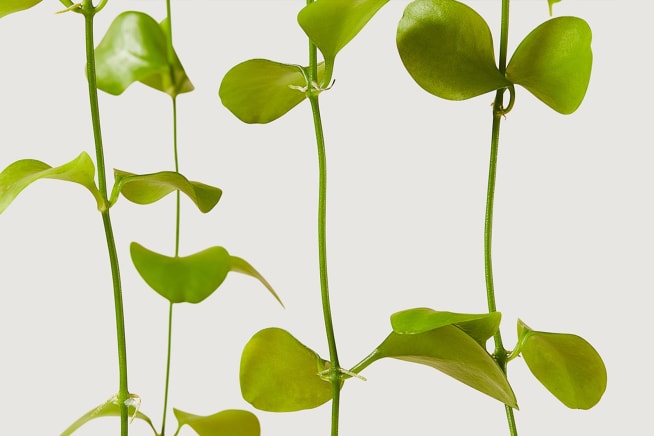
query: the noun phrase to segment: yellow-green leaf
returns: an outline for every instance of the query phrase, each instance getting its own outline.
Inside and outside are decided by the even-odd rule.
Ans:
[[[0,0],[0,18],[12,13],[27,9],[32,7],[41,2],[43,0]]]
[[[195,415],[173,408],[173,411],[178,421],[178,433],[182,426],[187,425],[191,427],[199,436],[260,436],[260,426],[259,421],[255,415],[250,412],[242,410],[226,410],[207,416]]]

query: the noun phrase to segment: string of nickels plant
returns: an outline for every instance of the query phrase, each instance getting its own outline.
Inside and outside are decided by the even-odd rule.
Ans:
[[[484,231],[484,258],[486,289],[489,313],[497,312],[495,297],[492,263],[492,255],[491,251],[494,202],[500,129],[501,119],[511,110],[514,100],[514,88],[509,87],[510,99],[508,106],[504,107],[503,102],[504,93],[508,88],[497,89],[493,107],[493,115],[490,157]],[[499,70],[504,76],[506,73],[509,17],[509,0],[502,0],[501,32],[499,58]],[[493,358],[505,374],[507,370],[506,366],[508,353],[504,347],[499,329],[494,335],[495,348]],[[517,430],[512,406],[504,405],[511,436],[517,436]]]

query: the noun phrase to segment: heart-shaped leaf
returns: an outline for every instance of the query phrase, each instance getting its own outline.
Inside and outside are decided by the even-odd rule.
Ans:
[[[134,11],[128,11],[120,14],[113,21],[96,49],[96,71],[98,88],[110,94],[119,95],[134,82],[138,81],[175,97],[179,94],[192,91],[194,88],[186,74],[176,54],[168,55],[167,34],[168,28],[166,20],[160,24],[147,14]]]
[[[119,193],[132,202],[139,204],[150,204],[159,200],[175,190],[179,190],[188,196],[196,205],[201,212],[207,213],[214,207],[221,198],[222,192],[219,188],[214,187],[198,182],[193,182],[177,172],[165,171],[151,174],[139,175],[119,170],[114,170],[115,184],[111,194],[110,204],[114,204],[117,200]]]
[[[497,312],[482,314],[465,314],[442,311],[437,311],[426,308],[414,308],[395,313],[391,317],[391,324],[395,333],[404,334],[416,334],[421,333],[448,325],[453,325],[459,328],[465,332],[479,343],[483,345],[488,339],[496,333],[499,327],[501,319],[501,314]]]
[[[95,168],[92,160],[86,152],[82,152],[77,158],[63,165],[54,168],[40,161],[29,159],[17,161],[11,164],[0,173],[0,214],[4,211],[19,194],[25,188],[35,181],[43,178],[61,180],[80,184],[89,190],[96,200],[98,209],[102,211],[106,209],[105,202],[95,183]]]
[[[12,13],[27,9],[32,7],[41,2],[43,0],[2,0],[0,3],[0,18]]]
[[[89,411],[77,420],[61,433],[61,436],[69,436],[88,422],[94,419],[104,417],[118,417],[121,415],[119,407],[115,399],[112,398],[103,404]],[[130,417],[142,420],[148,424],[156,436],[157,433],[149,417],[148,417],[141,412],[136,410],[135,406],[128,406],[128,413]]]
[[[332,384],[320,378],[320,373],[329,368],[329,363],[312,350],[308,348],[286,331],[278,328],[269,328],[260,331],[252,337],[243,350],[240,366],[240,382],[243,398],[259,410],[278,412],[288,412],[315,408],[330,400],[332,396]]]
[[[559,113],[569,114],[575,111],[583,100],[589,83],[592,65],[591,41],[592,37],[591,29],[584,20],[574,17],[558,17],[545,22],[532,31],[518,46],[507,67],[507,78],[513,82],[522,86]]]
[[[327,73],[323,85],[327,85],[331,79],[335,57],[339,51],[353,39],[377,12],[389,0],[319,0],[309,4],[298,13],[298,22],[306,34],[321,52],[325,60]]]
[[[255,415],[250,412],[242,410],[226,410],[207,416],[201,416],[188,413],[177,409],[172,409],[178,421],[178,431],[174,434],[178,434],[182,426],[188,425],[200,436],[260,436],[260,426],[259,421]]]
[[[510,82],[499,72],[495,62],[492,37],[489,27],[482,17],[465,4],[452,0],[415,0],[408,5],[399,23],[397,33],[397,47],[404,66],[416,82],[428,92],[439,97],[452,100],[462,100],[477,96],[497,89],[509,86]]]
[[[605,366],[599,354],[587,341],[580,337],[572,334],[552,333],[531,330],[523,321],[518,321],[518,332],[519,350],[533,375],[558,399],[569,408],[580,409],[589,409],[598,403],[606,389],[607,381],[607,374]]]
[[[512,407],[517,408],[516,398],[505,375],[497,364],[483,347],[470,336],[458,328],[452,325],[448,325],[421,333],[411,334],[391,333],[377,349],[351,371],[358,372],[377,360],[388,357],[426,365],[434,368],[477,390],[490,396]]]

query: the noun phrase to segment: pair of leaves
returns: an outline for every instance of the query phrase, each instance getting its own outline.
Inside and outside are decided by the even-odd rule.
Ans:
[[[574,17],[560,17],[549,20],[536,28],[519,44],[506,69],[506,76],[501,73],[496,65],[491,32],[485,20],[471,8],[455,0],[416,0],[408,5],[398,25],[397,44],[400,56],[407,70],[416,82],[427,91],[442,98],[453,100],[463,100],[515,84],[521,85],[557,112],[568,114],[576,110],[584,98],[589,82],[592,63],[591,30],[584,20]]]
[[[95,50],[96,58],[96,72],[98,88],[112,95],[119,95],[134,82],[139,82],[175,97],[180,94],[192,91],[194,88],[184,70],[176,53],[170,53],[168,48],[169,28],[167,20],[159,23],[145,13],[133,11],[126,11],[117,16],[108,28],[107,32]]]
[[[12,13],[31,8],[43,0],[3,0],[0,3],[0,18],[1,18]]]
[[[247,123],[267,123],[278,119],[300,103],[306,98],[309,87],[317,88],[316,91],[323,89],[330,83],[336,56],[361,30],[374,15],[389,0],[319,0],[305,6],[298,14],[298,22],[309,38],[323,54],[324,62],[318,66],[317,83],[313,84],[308,83],[308,68],[297,65],[280,63],[263,59],[252,59],[237,65],[228,71],[221,83],[219,93],[222,103],[228,109],[238,118]]]
[[[222,247],[212,247],[185,257],[169,257],[149,250],[137,243],[133,242],[130,247],[131,258],[136,269],[147,284],[158,293],[172,303],[199,303],[211,295],[222,283],[230,271],[244,274],[258,279],[281,304],[281,300],[271,286],[258,271],[244,259],[231,255]]]

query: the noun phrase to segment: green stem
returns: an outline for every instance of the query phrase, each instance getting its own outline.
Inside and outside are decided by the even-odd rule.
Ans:
[[[115,241],[110,217],[109,208],[101,212],[111,268],[114,299],[117,339],[119,374],[119,388],[117,399],[120,410],[121,436],[128,436],[128,407],[125,402],[129,397],[127,374],[127,360],[126,345],[125,322],[119,266]],[[91,0],[83,0],[82,9],[85,20],[85,31],[88,87],[98,174],[98,181],[99,189],[104,200],[108,204],[105,166],[100,121],[98,97],[95,67],[95,58],[93,34],[93,21],[96,11]]]

